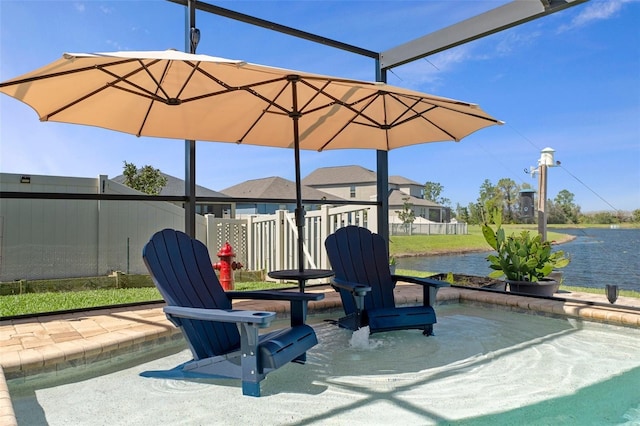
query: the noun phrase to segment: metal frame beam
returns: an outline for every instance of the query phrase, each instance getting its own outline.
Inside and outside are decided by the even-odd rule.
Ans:
[[[88,200],[111,201],[141,201],[164,202],[186,202],[188,199],[187,195],[171,196],[136,194],[74,193],[40,192],[8,191],[0,191],[0,199],[29,199],[52,200]],[[195,197],[195,201],[203,203],[259,203],[282,204],[292,204],[292,200],[285,198],[257,198],[235,197]],[[374,201],[345,200],[307,199],[302,198],[302,203],[307,204],[330,205],[377,205],[378,203]]]
[[[416,60],[510,28],[588,1],[589,0],[517,0],[424,36],[387,50],[380,53],[380,65],[382,69],[388,69],[411,62]]]
[[[379,58],[379,53],[374,51],[355,46],[307,32],[283,25],[217,6],[200,1],[195,1],[195,9],[210,13],[271,30],[335,48],[375,59]],[[170,2],[186,6],[189,0],[168,0]]]

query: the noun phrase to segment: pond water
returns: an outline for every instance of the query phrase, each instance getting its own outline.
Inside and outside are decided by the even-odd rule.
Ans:
[[[571,263],[563,270],[565,285],[598,288],[603,288],[607,284],[617,284],[622,289],[640,291],[640,229],[612,229],[591,228],[587,229],[559,229],[558,232],[573,235],[577,238],[572,241],[556,247],[562,249],[571,259]],[[456,273],[485,276],[490,272],[486,259],[487,253],[469,253],[471,254],[402,258],[398,259],[398,268],[402,269],[421,270],[442,273],[452,272]]]

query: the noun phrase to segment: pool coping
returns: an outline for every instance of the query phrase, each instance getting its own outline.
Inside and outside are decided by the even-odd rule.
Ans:
[[[101,361],[181,339],[180,331],[167,320],[162,310],[162,304],[119,308],[17,319],[0,321],[0,426],[17,425],[7,384],[8,380],[26,380],[28,376],[41,373],[52,373]],[[541,298],[491,291],[481,291],[458,287],[440,288],[436,303],[479,303],[521,312],[531,312],[544,315],[570,317],[640,328],[640,299],[621,298],[618,304],[609,304],[604,296],[584,293],[566,293],[554,298]],[[325,294],[324,300],[309,303],[309,315],[342,308],[339,296],[329,285],[308,287],[307,292],[321,292]],[[287,318],[289,309],[288,302],[240,300],[233,303],[235,308],[276,312],[280,318]],[[422,287],[415,285],[402,283],[397,286],[395,294],[397,304],[413,304],[422,302]]]

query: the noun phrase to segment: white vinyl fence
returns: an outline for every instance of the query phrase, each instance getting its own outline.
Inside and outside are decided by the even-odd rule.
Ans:
[[[468,228],[466,223],[420,223],[418,224],[415,223],[411,224],[390,224],[390,234],[393,235],[464,235],[468,233]]]
[[[247,242],[246,267],[251,270],[263,270],[268,271],[297,268],[299,264],[297,249],[297,231],[294,214],[280,209],[275,215],[252,216],[247,219]],[[338,228],[350,225],[364,226],[376,233],[377,227],[377,211],[375,207],[343,206],[337,207],[323,206],[320,210],[307,212],[305,216],[304,239],[305,268],[329,268],[324,243],[325,239]]]

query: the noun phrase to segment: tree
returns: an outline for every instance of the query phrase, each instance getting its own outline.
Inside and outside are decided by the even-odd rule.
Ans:
[[[138,169],[135,164],[124,161],[124,167],[123,174],[125,178],[124,184],[127,186],[150,195],[158,195],[162,189],[167,183],[167,178],[163,176],[160,170],[148,165]]]
[[[463,222],[470,223],[470,219],[471,219],[468,207],[461,206],[458,202],[456,205],[456,218],[461,221]]]
[[[554,222],[557,223],[578,223],[578,219],[580,212],[580,207],[574,203],[574,194],[567,190],[563,188],[557,195],[554,200],[555,207],[560,210],[565,219],[565,222]]]
[[[516,222],[515,208],[519,199],[518,195],[519,193],[519,187],[514,180],[507,178],[503,178],[498,181],[496,189],[497,193],[501,198],[503,216],[506,223],[511,223]]]
[[[476,225],[484,223],[484,219],[486,216],[484,211],[484,207],[479,203],[469,203],[467,208],[468,214],[468,221],[467,223]]]
[[[434,202],[443,206],[448,206],[452,203],[449,199],[441,196],[442,192],[444,191],[444,187],[439,183],[435,182],[427,181],[424,186],[424,194],[423,198],[430,201]]]
[[[487,221],[484,219],[490,216],[486,213],[496,210],[502,211],[502,202],[501,195],[498,188],[491,183],[489,179],[485,179],[480,188],[480,194],[476,204],[477,204],[477,209],[471,211],[479,216],[474,218],[474,221],[478,221],[475,223],[483,223]]]
[[[632,221],[635,223],[640,223],[640,209],[634,209],[632,213]]]
[[[407,233],[411,234],[412,224],[415,220],[415,214],[412,209],[413,205],[409,203],[410,197],[404,197],[403,200],[403,211],[396,211],[399,219],[402,220],[404,228]]]
[[[618,223],[616,217],[610,212],[606,211],[608,212],[599,212],[594,214],[593,217],[593,222],[591,223],[600,224],[611,224]]]

